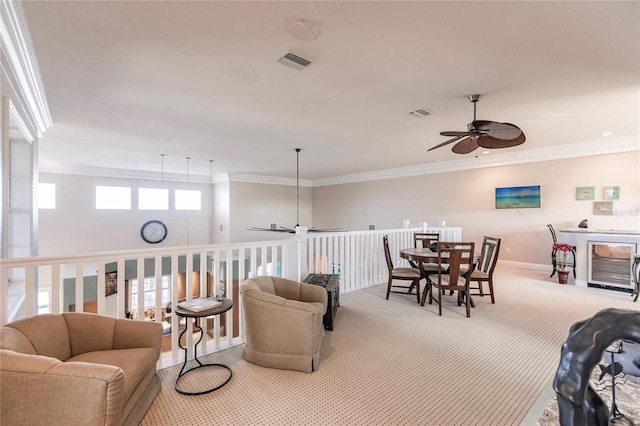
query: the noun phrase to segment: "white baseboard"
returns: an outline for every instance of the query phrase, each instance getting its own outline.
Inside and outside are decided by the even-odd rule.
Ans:
[[[517,268],[536,270],[540,270],[551,271],[553,267],[549,264],[537,264],[522,262],[499,260],[497,264]]]

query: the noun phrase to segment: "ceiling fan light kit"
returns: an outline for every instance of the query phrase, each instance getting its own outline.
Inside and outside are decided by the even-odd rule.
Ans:
[[[467,131],[446,131],[440,132],[440,135],[447,136],[452,138],[429,149],[429,151],[457,142],[452,149],[453,152],[459,154],[467,154],[472,152],[481,147],[487,149],[497,149],[513,147],[521,144],[525,142],[526,138],[522,130],[516,125],[509,123],[504,123],[486,120],[476,120],[476,106],[481,96],[479,94],[469,95],[469,101],[473,103],[474,109],[473,121],[467,124]]]

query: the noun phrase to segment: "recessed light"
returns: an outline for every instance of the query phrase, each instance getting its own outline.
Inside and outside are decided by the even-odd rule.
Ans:
[[[610,136],[613,135],[613,132],[603,132],[602,135],[604,137]]]
[[[483,151],[482,154],[485,155],[490,153],[490,151]]]

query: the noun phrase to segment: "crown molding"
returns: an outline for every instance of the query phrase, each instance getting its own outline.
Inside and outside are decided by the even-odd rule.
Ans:
[[[228,173],[227,175],[228,181],[251,183],[270,184],[277,185],[296,186],[296,178],[288,178],[269,176],[265,176],[240,173]],[[312,180],[299,179],[299,187],[312,187],[313,185]]]
[[[459,171],[556,160],[593,156],[635,151],[640,151],[640,134],[622,137],[601,139],[592,141],[548,147],[477,157],[469,157],[458,160],[431,163],[400,168],[391,169],[313,180],[311,185],[315,187],[378,180]]]
[[[15,105],[13,103],[9,103],[9,113],[11,121],[13,122],[20,133],[29,143],[33,143],[34,137],[29,128],[24,121],[21,116],[16,109]]]
[[[52,125],[52,121],[32,41],[29,34],[29,30],[19,1],[4,1],[0,1],[0,48],[2,52],[2,69],[16,94],[16,98],[12,97],[11,102],[22,104],[16,109],[25,111],[38,138]]]
[[[75,166],[71,167],[52,163],[41,163],[39,166],[39,173],[44,173],[88,176],[142,180],[187,183],[186,174],[163,172],[165,173],[158,172],[124,169],[107,168],[84,166]],[[226,182],[228,181],[226,174],[219,174],[212,177],[201,175],[190,175],[188,183],[211,184]]]

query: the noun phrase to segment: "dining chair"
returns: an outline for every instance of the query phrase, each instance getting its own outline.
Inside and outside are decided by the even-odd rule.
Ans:
[[[413,288],[416,288],[416,297],[418,302],[420,302],[420,281],[422,277],[420,270],[417,268],[394,268],[389,249],[388,236],[384,234],[383,239],[383,243],[386,261],[388,269],[388,284],[386,296],[387,301],[391,292],[406,294],[412,294]],[[407,286],[393,284],[393,280],[407,281],[411,281],[411,285]],[[400,291],[393,291],[392,288],[399,288],[406,289],[406,292]]]
[[[491,303],[495,303],[493,280],[493,274],[498,258],[501,243],[501,239],[492,237],[484,236],[482,246],[481,255],[476,267],[472,272],[470,277],[471,285],[473,282],[477,283],[477,287],[470,287],[470,290],[478,290],[478,293],[470,293],[474,295],[484,296],[483,283],[487,281],[489,289],[489,293],[491,297]]]
[[[414,247],[417,248],[421,247],[424,248],[431,248],[433,243],[437,243],[439,240],[439,233],[414,233]],[[435,247],[431,250],[435,252]]]
[[[439,233],[414,233],[414,248],[428,248],[433,251],[437,251],[437,244],[439,240]],[[413,262],[409,261],[412,267],[418,268],[421,270],[423,278],[428,279],[428,276],[434,274],[438,272],[438,266],[434,263],[428,263],[423,261],[421,265],[417,265]]]
[[[439,315],[442,315],[442,298],[445,290],[450,290],[457,293],[457,301],[459,307],[464,301],[466,308],[466,316],[470,317],[471,300],[469,288],[470,280],[470,274],[463,271],[473,271],[474,246],[474,242],[444,242],[440,241],[438,244],[438,264],[437,280],[435,275],[429,278],[427,282],[428,290],[427,292],[423,292],[421,305],[423,305],[428,292],[430,305],[434,299],[434,289],[437,289],[437,300],[439,311]],[[447,274],[443,272],[448,263],[449,273]]]
[[[555,247],[558,242],[556,233],[553,226],[550,224],[546,224],[551,234],[553,242],[551,254],[551,258],[553,269],[550,278],[556,273],[558,264],[557,259],[557,251],[558,251]],[[576,258],[575,260],[576,252],[576,246],[571,246],[572,249],[573,261],[572,263],[567,263],[565,266],[573,267],[573,275],[576,279]]]

